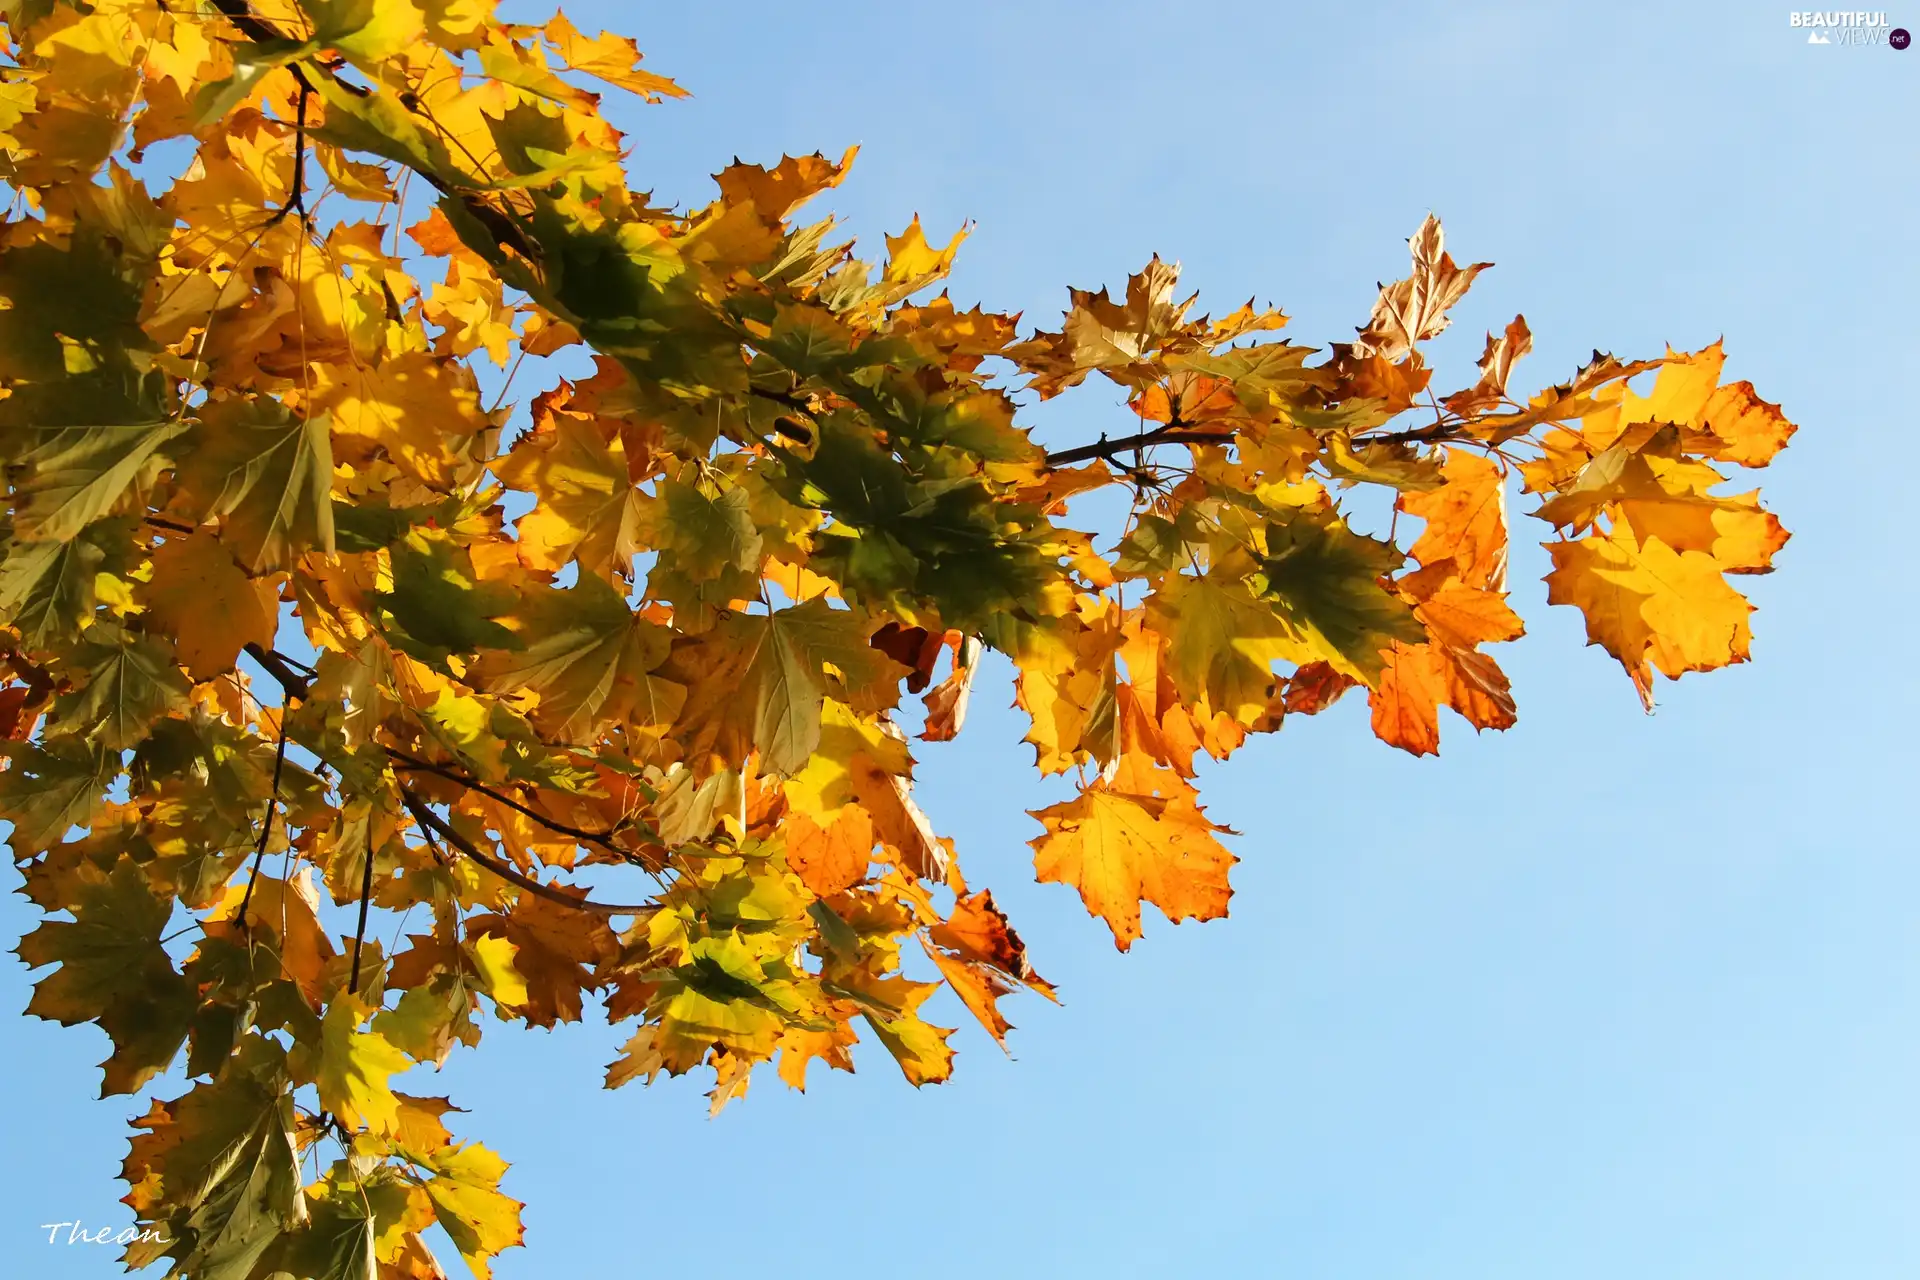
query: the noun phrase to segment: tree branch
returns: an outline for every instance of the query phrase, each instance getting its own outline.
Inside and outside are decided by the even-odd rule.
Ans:
[[[421,826],[491,873],[529,892],[563,906],[605,916],[650,915],[658,909],[654,904],[611,904],[573,896],[554,886],[547,885],[484,853],[470,840],[432,810],[423,799],[403,784],[400,789],[402,802]]]
[[[286,697],[306,700],[310,686],[309,681],[293,669],[291,662],[282,655],[251,640],[244,645],[244,651],[272,677],[280,684]]]
[[[611,839],[612,831],[597,832],[575,827],[542,814],[520,801],[476,779],[462,775],[444,766],[417,758],[397,748],[383,747],[389,756],[407,768],[428,773],[488,797],[562,835],[581,843],[595,845],[625,860],[632,861],[637,857],[634,852],[616,844]]]
[[[1438,423],[1427,427],[1377,435],[1363,435],[1352,438],[1353,445],[1412,443],[1435,443],[1458,438],[1466,424],[1457,422],[1452,424]]]
[[[656,909],[650,905],[608,904],[573,896],[531,878],[481,850],[437,815],[413,789],[401,784],[401,800],[419,823],[488,871],[532,893],[565,906],[606,916],[646,914]],[[288,696],[304,699],[310,686],[308,681],[293,670],[286,657],[250,641],[244,650],[280,684]],[[383,744],[382,749],[417,767],[424,763]],[[590,833],[565,829],[560,833],[597,843]],[[483,784],[455,777],[448,779],[466,786],[486,790]],[[494,798],[513,804],[508,798],[489,792]]]
[[[1148,431],[1116,439],[1109,439],[1104,434],[1098,442],[1046,454],[1045,462],[1050,468],[1097,458],[1114,459],[1118,454],[1142,449],[1163,443],[1206,444],[1220,444],[1232,441],[1236,434],[1232,429],[1200,428],[1176,421]]]

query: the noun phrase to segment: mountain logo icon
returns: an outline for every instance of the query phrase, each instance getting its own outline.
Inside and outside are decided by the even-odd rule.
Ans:
[[[1807,43],[1817,45],[1831,44],[1830,38],[1817,30],[1809,34]]]

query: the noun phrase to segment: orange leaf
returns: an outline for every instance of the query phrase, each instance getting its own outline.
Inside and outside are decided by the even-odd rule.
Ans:
[[[1213,836],[1228,829],[1208,821],[1194,799],[1196,794],[1170,770],[1139,771],[1128,782],[1156,781],[1174,793],[1168,797],[1117,790],[1103,780],[1083,789],[1076,798],[1032,813],[1048,830],[1032,842],[1038,880],[1074,885],[1090,913],[1106,920],[1121,951],[1141,935],[1140,903],[1151,902],[1175,922],[1188,918],[1204,920],[1225,917],[1231,893],[1227,874],[1236,859]]]

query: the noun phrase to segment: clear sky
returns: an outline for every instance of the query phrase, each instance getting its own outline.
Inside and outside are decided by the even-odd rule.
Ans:
[[[1752,665],[1667,685],[1651,719],[1572,611],[1545,607],[1545,554],[1522,543],[1511,576],[1530,637],[1499,652],[1521,700],[1518,727],[1479,738],[1449,718],[1440,760],[1414,760],[1371,740],[1361,698],[1251,744],[1201,779],[1211,816],[1242,830],[1231,920],[1173,928],[1150,912],[1144,940],[1122,957],[1068,888],[1032,884],[1027,809],[1060,797],[1033,775],[1004,667],[987,673],[962,741],[922,751],[922,800],[976,882],[992,885],[1066,1003],[1010,1000],[1012,1060],[947,1000],[960,1055],[954,1084],[915,1092],[877,1048],[799,1097],[770,1078],[709,1122],[699,1077],[606,1093],[598,1083],[621,1035],[592,1023],[545,1034],[491,1026],[484,1046],[405,1086],[468,1106],[460,1127],[514,1161],[506,1188],[526,1201],[529,1246],[500,1260],[499,1280],[571,1276],[834,1277],[1284,1276],[1306,1280],[1907,1279],[1920,1273],[1920,856],[1913,833],[1916,609],[1909,567],[1920,341],[1920,51],[1808,45],[1784,6],[1736,4],[1439,5],[1024,3],[618,4],[573,6],[578,25],[629,31],[692,101],[630,110],[636,179],[667,203],[703,202],[724,162],[862,144],[854,176],[826,202],[872,243],[919,212],[932,235],[977,219],[952,282],[956,297],[1054,323],[1070,285],[1119,284],[1154,251],[1177,259],[1216,313],[1254,296],[1288,309],[1296,341],[1336,341],[1365,319],[1376,282],[1404,272],[1406,238],[1431,208],[1461,260],[1493,259],[1440,345],[1445,380],[1468,371],[1484,330],[1525,311],[1538,345],[1515,379],[1529,389],[1565,377],[1596,346],[1628,357],[1727,339],[1729,378],[1751,378],[1803,427],[1764,485],[1794,535],[1773,576],[1744,581],[1759,608]],[[124,1223],[114,1180],[134,1100],[94,1101],[103,1036],[15,1018],[0,1063],[0,1257],[11,1274],[52,1279],[117,1275],[112,1249],[46,1245],[39,1222]],[[1056,446],[1133,424],[1117,391],[1089,387],[1031,418]],[[0,965],[0,1007],[23,1008],[30,980],[13,958]],[[13,896],[0,911],[9,944],[32,919]],[[1920,2],[1889,17],[1920,30]]]

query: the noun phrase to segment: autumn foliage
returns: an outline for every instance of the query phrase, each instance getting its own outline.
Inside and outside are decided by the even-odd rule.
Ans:
[[[634,1030],[607,1084],[711,1068],[717,1109],[764,1063],[798,1089],[814,1063],[850,1071],[863,1036],[917,1085],[949,1077],[952,1033],[921,1015],[942,984],[999,1040],[1013,989],[1052,995],[1007,919],[914,800],[915,756],[961,733],[987,650],[1010,662],[1039,772],[1074,775],[1073,796],[1033,813],[1035,874],[1073,889],[1126,950],[1149,903],[1171,920],[1225,916],[1234,854],[1195,790],[1196,767],[1355,691],[1386,744],[1436,752],[1443,706],[1477,729],[1509,727],[1517,711],[1491,648],[1523,633],[1505,598],[1513,490],[1548,538],[1550,601],[1573,606],[1650,706],[1656,681],[1746,660],[1750,610],[1734,575],[1765,572],[1788,535],[1729,472],[1768,465],[1795,428],[1747,382],[1724,382],[1720,348],[1590,364],[1534,395],[1510,383],[1532,337],[1521,317],[1490,337],[1471,384],[1441,396],[1421,351],[1486,264],[1456,265],[1431,218],[1355,338],[1318,349],[1277,338],[1286,317],[1251,305],[1208,319],[1157,257],[1114,295],[1076,290],[1055,332],[933,296],[956,252],[909,225],[875,268],[795,210],[844,178],[853,153],[726,167],[710,204],[680,212],[635,193],[599,94],[680,95],[624,38],[500,22],[486,0],[13,1],[0,80],[0,164],[14,200],[0,242],[0,654],[0,805],[30,900],[50,916],[19,947],[42,976],[28,1012],[107,1032],[103,1094],[140,1093],[171,1067],[188,1082],[136,1122],[125,1200],[162,1237],[129,1253],[196,1279],[440,1275],[420,1232],[439,1223],[480,1280],[522,1233],[498,1155],[449,1131],[447,1100],[396,1090],[498,1019],[544,1027],[580,1018],[589,992]],[[1101,440],[1047,454],[1016,421],[1017,398],[1060,395],[1094,375],[1125,390],[1130,409]],[[1106,488],[1129,500],[1123,528],[1074,528],[1073,499]],[[1349,524],[1364,493],[1387,494],[1376,534]]]

